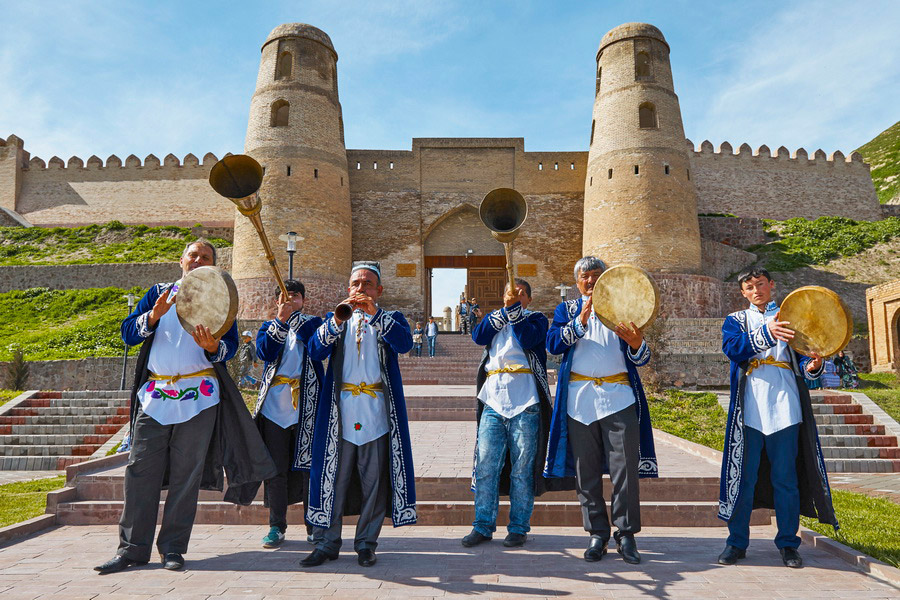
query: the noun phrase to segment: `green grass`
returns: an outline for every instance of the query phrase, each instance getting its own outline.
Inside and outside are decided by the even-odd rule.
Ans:
[[[652,397],[647,399],[652,423],[655,428],[685,439],[721,451],[723,450],[726,419],[726,412],[719,406],[714,393],[694,393],[668,389],[664,398]]]
[[[47,493],[63,487],[66,479],[65,475],[37,480],[0,485],[0,528],[42,515],[46,509],[46,501]]]
[[[871,165],[871,175],[880,202],[885,203],[900,195],[900,123],[899,121],[866,144],[857,149],[863,157],[865,161]]]
[[[860,390],[896,421],[900,422],[900,382],[894,373],[860,373]]]
[[[51,290],[44,287],[0,293],[0,360],[9,361],[16,346],[21,348],[27,360],[75,359],[88,357],[121,356],[124,349],[120,336],[120,325],[127,313],[127,305],[122,296],[128,291],[116,288],[98,288],[78,290]],[[140,297],[143,291],[135,287],[134,292]]]
[[[11,400],[23,392],[20,390],[16,390],[0,389],[0,406]]]
[[[877,221],[856,221],[841,217],[821,217],[812,221],[801,218],[795,218],[784,221],[763,220],[764,226],[772,240],[764,244],[751,247],[750,251],[758,254],[762,264],[771,272],[788,271],[815,264],[824,264],[834,259],[858,254],[878,244],[900,237],[900,218],[894,217]]]
[[[816,520],[805,517],[801,517],[801,523],[806,527],[891,565],[900,568],[900,505],[889,500],[841,490],[832,490],[833,503],[840,526],[840,530],[835,532],[830,525],[821,524]]]
[[[107,224],[67,228],[46,228],[0,227],[0,265],[77,264],[159,262],[172,262],[178,260],[187,241],[195,238],[190,229],[171,226],[158,227],[128,226],[114,221]],[[217,247],[232,246],[229,241],[213,237],[210,242]]]

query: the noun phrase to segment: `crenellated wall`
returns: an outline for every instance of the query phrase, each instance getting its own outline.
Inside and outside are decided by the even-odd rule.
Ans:
[[[827,155],[818,149],[811,157],[803,147],[791,153],[782,145],[773,154],[765,144],[754,152],[748,144],[742,144],[735,153],[730,143],[724,141],[716,151],[710,141],[704,141],[696,151],[692,142],[687,140],[691,156],[691,174],[698,193],[698,213],[728,213],[741,216],[782,220],[794,217],[816,218],[822,216],[842,216],[858,220],[880,220],[882,215],[868,166],[857,151],[846,157],[840,150]]]

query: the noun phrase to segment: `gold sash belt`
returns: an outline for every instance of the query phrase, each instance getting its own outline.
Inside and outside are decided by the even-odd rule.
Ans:
[[[282,375],[276,375],[272,380],[271,387],[274,387],[278,385],[286,384],[290,386],[292,399],[292,404],[295,411],[299,405],[300,381],[299,378],[289,378]]]
[[[597,386],[607,383],[621,384],[630,386],[630,381],[627,372],[624,372],[608,376],[600,377],[593,377],[571,372],[570,377],[570,382],[585,381],[591,381]]]
[[[757,359],[755,358],[750,360],[747,370],[748,375],[754,370],[763,365],[770,365],[785,369],[792,370],[790,363],[776,360],[771,356],[762,359]]]
[[[150,372],[151,373],[147,380],[156,381],[163,381],[169,384],[176,384],[179,380],[196,377],[216,377],[215,369],[209,368],[194,373],[173,375],[161,375]]]
[[[348,383],[342,383],[342,391],[349,391],[354,396],[358,396],[361,394],[365,394],[375,398],[377,391],[383,391],[383,386],[381,382],[371,384],[367,384],[362,381],[359,385]]]
[[[502,373],[534,373],[531,369],[519,364],[512,364],[501,368],[488,371],[487,374],[488,377]]]

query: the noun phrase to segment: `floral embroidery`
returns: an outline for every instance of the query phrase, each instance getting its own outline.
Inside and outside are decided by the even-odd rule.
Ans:
[[[205,396],[211,396],[214,390],[212,383],[208,379],[203,379],[199,387],[200,393]]]
[[[187,388],[183,390],[173,389],[156,389],[155,381],[151,381],[148,385],[146,391],[150,393],[151,398],[155,399],[188,400],[197,400],[201,395],[209,397],[214,393],[214,387],[211,381],[204,378],[198,386]]]
[[[361,423],[357,422],[354,424],[354,428],[357,432],[358,431],[362,429],[362,427]]]

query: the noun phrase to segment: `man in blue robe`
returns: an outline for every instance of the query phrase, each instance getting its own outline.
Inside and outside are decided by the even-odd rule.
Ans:
[[[606,267],[600,259],[588,255],[577,262],[574,271],[577,286],[582,295],[580,299],[564,302],[557,306],[547,337],[547,352],[564,355],[559,373],[544,474],[547,478],[575,477],[578,496],[582,506],[584,529],[590,533],[590,542],[583,556],[587,562],[598,561],[606,554],[611,527],[603,494],[602,475],[609,472],[612,484],[611,505],[612,522],[617,528],[615,538],[618,551],[626,562],[637,565],[641,559],[633,536],[641,530],[639,488],[639,478],[659,476],[647,403],[636,367],[644,365],[650,360],[650,351],[639,329],[633,324],[621,323],[612,331],[600,322],[592,308],[592,294],[595,283]]]
[[[383,292],[380,264],[373,262],[359,262],[352,267],[346,302],[354,307],[353,315],[345,322],[330,312],[307,344],[312,360],[329,360],[316,413],[306,518],[318,539],[315,551],[300,562],[302,566],[315,566],[337,558],[341,544],[342,515],[359,514],[354,545],[359,565],[369,567],[376,563],[375,551],[382,524],[389,510],[394,527],[416,523],[417,519],[412,454],[398,355],[412,349],[412,335],[407,321],[399,311],[385,311],[376,302]]]
[[[750,308],[727,315],[722,329],[723,351],[731,361],[730,374],[731,392],[720,484],[719,518],[728,522],[729,534],[725,549],[718,558],[719,564],[732,565],[747,555],[751,512],[755,508],[775,508],[777,531],[775,543],[786,566],[796,568],[803,566],[798,550],[801,541],[798,535],[800,513],[838,527],[808,390],[803,379],[816,379],[822,374],[823,360],[817,355],[807,357],[798,355],[787,343],[795,336],[788,323],[779,319],[779,308],[772,300],[775,285],[767,270],[755,268],[739,274],[738,284]]]

